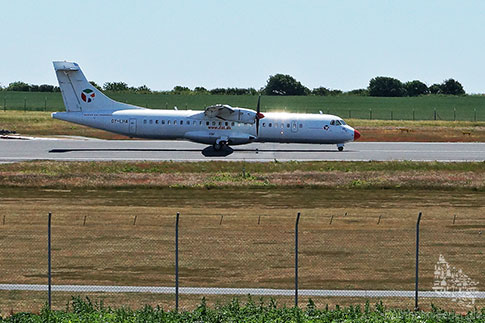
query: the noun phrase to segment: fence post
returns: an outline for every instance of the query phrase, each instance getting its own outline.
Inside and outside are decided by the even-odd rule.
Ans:
[[[456,121],[456,109],[454,106],[453,111],[453,121]]]
[[[474,108],[474,119],[475,123],[477,120],[477,110],[478,109]]]
[[[437,115],[436,108],[434,108],[434,112],[433,117],[436,122],[437,119]]]
[[[300,212],[298,212],[297,215],[295,226],[295,308],[298,307],[298,229],[300,216]]]
[[[349,108],[349,120],[351,117],[351,110]]]
[[[414,310],[417,311],[419,310],[418,301],[418,293],[419,273],[419,240],[420,226],[420,222],[422,214],[422,212],[419,212],[416,227],[416,263],[415,267],[416,271],[415,274],[415,306]]]
[[[7,105],[6,101],[6,97],[4,97],[4,112],[6,112]]]
[[[391,122],[393,119],[393,112],[391,109],[390,114]]]
[[[26,97],[24,97],[24,113],[26,110]]]
[[[52,276],[51,269],[51,220],[52,216],[50,211],[48,214],[48,302],[49,310],[51,310],[52,301],[51,300],[51,280]]]
[[[175,304],[176,312],[178,312],[179,304],[179,278],[178,257],[179,250],[178,245],[179,225],[179,218],[180,214],[178,211],[176,215],[175,237]]]
[[[369,120],[372,120],[372,110],[370,107],[369,112]]]
[[[44,104],[44,112],[47,111],[47,97],[45,97]]]
[[[412,112],[413,116],[413,121],[415,121],[415,111],[414,107]]]

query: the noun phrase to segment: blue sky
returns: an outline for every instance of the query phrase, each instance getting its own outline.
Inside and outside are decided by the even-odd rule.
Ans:
[[[461,82],[468,93],[485,93],[485,67],[483,60],[485,49],[485,1],[410,0],[404,1],[385,1],[381,0],[353,1],[340,0],[330,1],[133,1],[42,1],[2,0],[0,5],[0,82],[3,86],[18,80],[38,84],[42,83],[57,84],[51,62],[55,60],[70,60],[78,62],[89,80],[102,84],[107,81],[123,81],[134,86],[145,84],[153,89],[168,90],[177,85],[207,87],[263,87],[270,75],[278,73],[290,74],[310,88],[322,86],[345,90],[366,87],[371,78],[377,76],[391,76],[404,81],[420,79],[429,85],[452,77]]]

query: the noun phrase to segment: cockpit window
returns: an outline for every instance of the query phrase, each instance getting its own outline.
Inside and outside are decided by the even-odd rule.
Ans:
[[[341,125],[341,122],[338,120],[335,121],[336,125]]]
[[[331,120],[330,123],[330,125],[335,125],[335,120]]]
[[[346,125],[346,124],[344,120],[340,120],[340,122],[342,125]]]

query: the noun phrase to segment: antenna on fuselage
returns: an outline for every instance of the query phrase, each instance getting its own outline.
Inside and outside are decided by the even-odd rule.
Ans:
[[[320,110],[319,111],[319,112],[322,116],[323,112]]]
[[[174,110],[178,111],[178,110],[177,106],[174,106]]]

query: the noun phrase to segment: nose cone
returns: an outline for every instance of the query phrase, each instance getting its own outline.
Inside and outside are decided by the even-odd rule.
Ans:
[[[358,140],[361,136],[360,132],[356,130],[354,130],[354,141]]]

